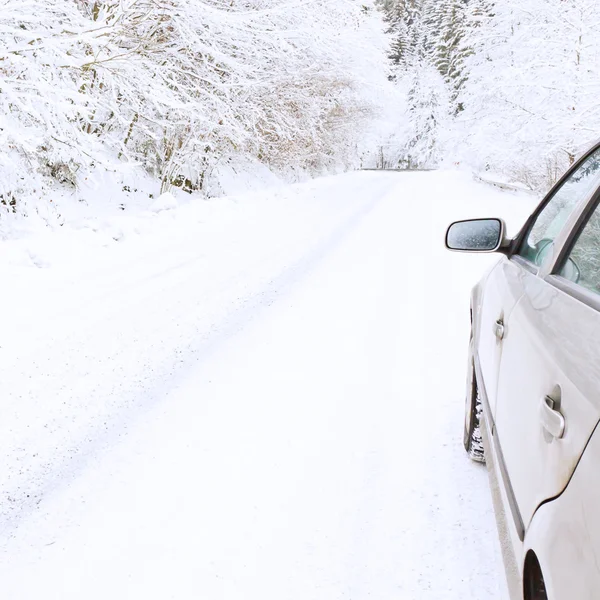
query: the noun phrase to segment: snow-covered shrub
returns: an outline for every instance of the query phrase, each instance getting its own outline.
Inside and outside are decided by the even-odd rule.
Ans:
[[[368,0],[360,3],[336,0],[144,0],[5,0],[0,15],[0,190],[16,198],[42,194],[50,181],[75,186],[80,175],[95,169],[118,169],[141,166],[156,177],[163,192],[174,186],[190,191],[201,189],[213,168],[241,156],[257,160],[279,170],[301,169],[313,172],[358,165],[369,124],[381,105],[379,92],[387,85],[387,41],[381,17]]]
[[[76,71],[79,61],[77,57],[85,52],[78,31],[85,29],[85,20],[74,3],[60,0],[48,0],[44,2],[23,2],[19,0],[6,0],[0,11],[0,117],[0,194],[11,194],[18,204],[20,197],[43,187],[44,176],[55,176],[59,179],[71,179],[83,155],[85,135],[80,128],[80,117],[86,106],[87,100],[78,90]]]

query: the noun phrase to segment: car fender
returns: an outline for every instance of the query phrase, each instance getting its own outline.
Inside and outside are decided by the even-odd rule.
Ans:
[[[597,508],[600,504],[600,478],[598,474],[598,462],[600,458],[600,433],[597,426],[570,481],[564,491],[556,498],[541,505],[535,513],[526,533],[523,548],[523,562],[529,550],[535,553],[542,569],[548,598],[559,600],[565,599],[592,600],[597,598],[600,587],[600,513]]]

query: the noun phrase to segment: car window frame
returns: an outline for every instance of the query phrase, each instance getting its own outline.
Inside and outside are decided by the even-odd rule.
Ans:
[[[551,268],[543,279],[560,290],[592,308],[600,312],[600,294],[594,292],[560,275],[560,271],[572,251],[580,236],[592,216],[600,206],[600,184],[594,192],[584,208],[579,212],[577,221],[571,229],[568,236],[563,242],[560,249],[552,263]]]
[[[581,200],[574,208],[569,218],[558,235],[553,241],[554,247],[552,255],[543,265],[538,266],[518,253],[523,243],[528,237],[540,214],[568,179],[589,157],[600,149],[600,139],[593,146],[588,149],[563,175],[548,192],[527,220],[515,238],[511,242],[508,254],[508,258],[534,275],[542,274],[547,275],[552,272],[558,259],[562,258],[565,245],[570,240],[575,229],[578,234],[581,215],[586,211],[598,192],[598,188],[590,197]]]

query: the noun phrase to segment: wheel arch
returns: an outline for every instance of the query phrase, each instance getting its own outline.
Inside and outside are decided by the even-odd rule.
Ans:
[[[524,562],[523,573],[523,596],[524,600],[548,600],[545,582],[541,565],[537,555],[534,550],[529,549],[526,554]]]

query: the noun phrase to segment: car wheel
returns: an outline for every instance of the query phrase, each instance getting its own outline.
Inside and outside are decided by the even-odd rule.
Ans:
[[[529,551],[526,556],[523,581],[524,585],[524,600],[548,600],[545,583],[539,562],[533,551]]]
[[[481,432],[481,424],[482,408],[478,389],[472,357],[470,357],[469,364],[469,374],[467,382],[467,391],[466,396],[464,436],[463,441],[465,449],[469,457],[474,461],[484,463],[485,461],[484,450]]]

